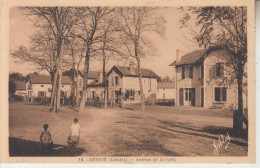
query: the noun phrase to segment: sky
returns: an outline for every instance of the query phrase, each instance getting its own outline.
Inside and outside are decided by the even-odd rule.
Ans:
[[[174,7],[170,7],[168,8],[163,8],[159,10],[159,13],[165,18],[166,22],[166,30],[165,39],[155,34],[149,35],[149,39],[153,42],[155,47],[156,47],[157,53],[155,56],[147,56],[142,60],[141,64],[143,68],[151,69],[157,74],[162,77],[168,76],[172,78],[174,74],[173,68],[168,65],[173,62],[176,58],[176,49],[180,49],[180,56],[192,51],[198,49],[198,45],[186,40],[190,38],[187,29],[181,29],[180,27],[179,18],[183,17],[183,13],[178,9]],[[10,50],[11,52],[17,49],[21,44],[29,48],[30,44],[30,37],[35,31],[32,22],[29,18],[25,16],[21,10],[14,7],[10,9],[9,32],[10,37],[9,42]],[[36,69],[33,65],[26,63],[18,63],[10,57],[10,72],[18,72],[24,74],[36,71]],[[90,70],[102,70],[97,67],[97,62],[92,59]],[[108,68],[110,68],[115,64],[123,64],[121,63],[113,62],[108,65]],[[47,72],[39,72],[43,74],[47,74]]]

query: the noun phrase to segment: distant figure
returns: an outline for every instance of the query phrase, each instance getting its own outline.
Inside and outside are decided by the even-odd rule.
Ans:
[[[77,117],[76,119],[75,117],[74,122],[71,126],[71,132],[68,138],[67,137],[68,146],[72,146],[72,147],[77,145],[79,141],[80,133],[80,127]]]
[[[40,136],[40,140],[43,148],[48,149],[53,145],[53,143],[50,132],[48,130],[48,124],[44,124],[43,126],[44,130],[42,132]]]

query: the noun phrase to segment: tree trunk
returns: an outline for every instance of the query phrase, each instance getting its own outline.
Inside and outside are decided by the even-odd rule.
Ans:
[[[137,58],[138,68],[139,82],[141,94],[141,107],[144,112],[145,108],[145,98],[143,90],[142,78],[142,74],[141,69],[140,60],[138,59]]]
[[[106,71],[105,73],[106,69],[106,65],[104,64],[106,64],[105,60],[106,62],[105,57],[105,53],[103,49],[103,76],[104,90],[104,108],[107,108],[107,93],[106,78]]]
[[[238,107],[237,114],[233,114],[237,116],[233,118],[233,129],[239,131],[243,130],[243,66],[239,64],[238,66],[237,79],[237,87],[238,91],[237,89],[238,95]]]
[[[79,110],[78,112],[81,113],[83,112],[85,106],[87,91],[87,87],[88,75],[89,67],[89,63],[90,55],[89,57],[90,49],[89,47],[86,52],[86,56],[84,68],[83,84],[83,88],[81,100]]]
[[[61,93],[61,84],[62,74],[61,70],[62,72],[61,68],[59,68],[58,73],[59,78],[57,79],[59,79],[58,82],[57,90],[58,88],[57,92],[58,90],[57,95],[57,104],[55,112],[59,112],[60,107]]]
[[[139,54],[139,43],[138,38],[135,42],[135,46],[134,44],[135,50],[135,57],[137,61],[138,70],[139,82],[140,89],[141,93],[141,106],[143,112],[145,109],[145,96],[143,90],[142,78],[141,65]]]
[[[56,70],[54,74],[54,80],[52,90],[51,100],[50,105],[50,109],[48,110],[52,111],[54,106],[54,103],[55,99],[54,101],[56,94],[55,96],[56,91],[57,81],[58,71]]]

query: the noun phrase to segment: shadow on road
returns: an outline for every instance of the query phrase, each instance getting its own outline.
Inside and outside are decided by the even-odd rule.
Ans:
[[[207,132],[213,134],[220,134],[227,135],[227,133],[232,137],[242,138],[243,139],[248,140],[248,131],[246,130],[240,131],[236,131],[232,129],[234,128],[222,127],[212,126],[208,126],[203,128],[204,132]]]
[[[240,133],[235,133],[231,128],[219,127],[215,127],[209,126],[205,127],[201,130],[199,129],[195,129],[181,124],[177,122],[175,123],[167,121],[161,121],[160,123],[164,124],[164,126],[161,126],[157,125],[158,129],[159,128],[173,132],[178,133],[189,135],[198,136],[215,140],[216,140],[219,138],[215,136],[217,135],[221,135],[221,134],[226,136],[228,132],[231,137],[233,137],[242,138],[246,136],[247,138],[247,133],[243,133],[246,135],[244,135]],[[247,147],[248,145],[248,143],[240,142],[242,141],[235,140],[232,138],[230,142],[240,146],[244,146]],[[178,130],[181,129],[183,130]]]
[[[15,156],[32,156],[30,157],[39,156],[78,156],[85,152],[85,149],[78,147],[69,147],[61,145],[55,144],[53,145],[52,149],[47,150],[43,150],[40,142],[31,141],[18,138],[9,137],[9,153],[10,157]]]

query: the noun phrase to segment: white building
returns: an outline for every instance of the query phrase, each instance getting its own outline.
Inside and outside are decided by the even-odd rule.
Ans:
[[[176,93],[175,92],[175,84],[172,82],[158,82],[157,87],[157,92],[156,96],[157,102],[174,102]]]
[[[131,103],[140,103],[141,98],[140,83],[139,85],[138,69],[133,65],[131,63],[129,67],[119,66],[113,66],[111,70],[107,73],[108,79],[108,85],[109,91],[108,96],[109,100],[115,101],[116,103],[121,100],[123,100],[126,104],[126,102]],[[158,75],[153,72],[152,70],[143,68],[141,71],[142,71],[142,79],[143,89],[145,97],[145,101],[150,103],[154,103],[156,100],[157,85],[157,81]]]
[[[45,98],[45,97],[49,98],[51,97],[52,87],[51,80],[51,76],[49,75],[30,75],[26,83],[26,90],[29,98]],[[71,80],[66,76],[62,76],[61,95],[61,97],[66,97],[67,99],[70,95],[71,89]]]

